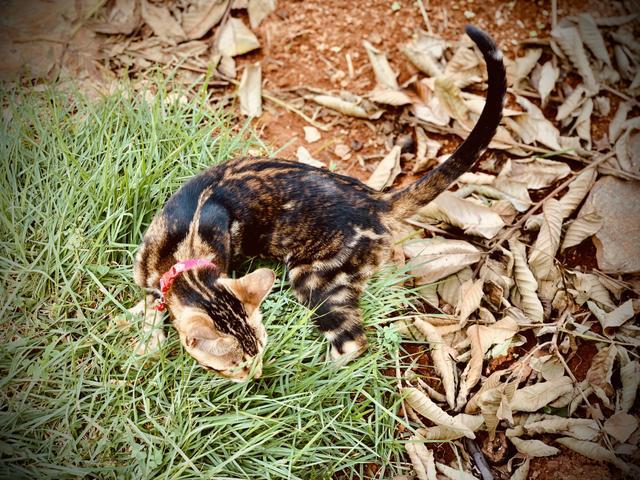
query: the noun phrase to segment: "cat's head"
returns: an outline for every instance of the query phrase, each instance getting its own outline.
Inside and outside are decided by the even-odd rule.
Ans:
[[[262,354],[267,342],[267,336],[259,309],[260,305],[273,286],[275,278],[274,272],[264,267],[238,279],[219,277],[213,270],[201,269],[185,272],[177,278],[170,291],[167,302],[182,343],[188,353],[196,359],[200,365],[225,377],[238,381],[246,380],[251,374],[257,379],[262,373]]]

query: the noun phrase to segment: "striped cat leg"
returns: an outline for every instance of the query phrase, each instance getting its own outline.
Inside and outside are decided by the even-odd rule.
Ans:
[[[367,341],[363,331],[360,311],[358,305],[358,300],[362,291],[362,282],[357,278],[352,278],[344,273],[340,273],[330,280],[327,279],[327,272],[315,271],[311,268],[306,266],[300,266],[290,270],[290,276],[295,293],[300,300],[314,310],[314,321],[332,345],[331,352],[332,358],[340,363],[345,363],[361,354],[367,347]]]
[[[137,344],[134,350],[136,354],[143,355],[158,352],[161,345],[166,339],[163,327],[164,319],[164,312],[157,311],[153,308],[156,298],[152,295],[146,295],[146,298],[128,311],[134,315],[144,315],[144,320],[142,330],[143,337]]]

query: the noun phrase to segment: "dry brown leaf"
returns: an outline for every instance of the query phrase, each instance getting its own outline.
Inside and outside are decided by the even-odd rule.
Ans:
[[[216,25],[217,25],[224,15],[229,0],[191,0],[182,15],[182,27],[188,39],[198,39],[202,37]]]
[[[471,429],[466,425],[450,416],[423,393],[419,390],[411,387],[401,389],[402,394],[407,396],[405,398],[408,404],[417,412],[437,425],[441,425],[453,430],[457,430],[463,433],[465,437],[475,439],[475,435]]]
[[[396,90],[383,86],[378,85],[368,96],[369,99],[374,102],[394,106],[399,106],[411,104],[412,102],[411,98],[406,94],[400,90]]]
[[[482,252],[470,243],[459,240],[451,240],[440,237],[430,239],[416,240],[408,242],[403,246],[405,254],[410,260],[408,264],[411,274],[419,277],[420,284],[429,284],[455,273],[467,266],[475,263],[482,257]]]
[[[518,182],[525,183],[529,189],[538,189],[545,188],[551,185],[555,182],[569,175],[571,171],[569,167],[566,163],[540,158],[535,158],[531,159],[515,160],[507,162],[499,176],[505,176]]]
[[[596,212],[590,212],[575,219],[569,226],[565,235],[561,249],[562,252],[565,249],[579,244],[587,238],[597,233],[603,225],[603,218]]]
[[[528,263],[531,270],[537,280],[541,281],[549,278],[554,267],[554,262],[556,253],[560,244],[560,239],[562,224],[562,214],[559,202],[552,197],[543,203],[543,221],[537,238],[530,251]]]
[[[511,442],[519,452],[529,456],[530,457],[543,457],[557,455],[560,451],[558,448],[550,446],[539,440],[526,440],[515,437],[510,437]]]
[[[633,407],[640,382],[640,362],[635,360],[629,362],[620,369],[620,375],[622,386],[621,392],[620,409],[622,411],[627,412]]]
[[[412,170],[412,173],[419,173],[425,170],[435,159],[442,145],[441,143],[433,139],[429,138],[421,127],[416,126],[415,130],[416,134],[416,162]]]
[[[297,150],[297,158],[300,163],[306,164],[317,168],[321,168],[326,167],[324,163],[313,158],[307,149],[303,146],[299,146]]]
[[[254,33],[244,24],[242,20],[238,18],[230,17],[227,21],[221,28],[217,44],[218,50],[224,55],[232,57],[246,53],[261,47],[260,44]]]
[[[569,377],[564,376],[554,380],[539,383],[520,389],[516,391],[511,402],[511,407],[513,411],[534,412],[549,404],[559,397],[573,390],[572,382]]]
[[[591,440],[597,437],[599,433],[599,427],[597,421],[592,419],[570,418],[547,416],[545,419],[525,424],[524,429],[527,435],[554,434],[558,434],[567,435],[582,440]]]
[[[155,35],[169,41],[178,42],[182,41],[186,39],[185,33],[180,25],[171,14],[168,8],[163,5],[153,4],[146,0],[141,0],[141,13],[142,17],[147,24],[153,31]]]
[[[453,430],[443,426],[433,426],[435,427],[420,428],[415,431],[420,435],[420,438],[426,441],[446,441],[457,440],[465,435],[459,430]],[[474,432],[478,431],[485,421],[481,415],[471,415],[460,413],[453,417],[455,421],[465,425]]]
[[[526,458],[524,462],[514,471],[509,480],[527,480],[529,472],[530,464],[530,459]]]
[[[575,110],[581,106],[585,99],[585,94],[586,92],[582,84],[579,84],[573,91],[558,108],[557,113],[555,118],[557,122],[565,119],[569,117]]]
[[[583,41],[597,59],[610,66],[612,65],[604,40],[593,17],[589,13],[584,12],[577,14],[578,24],[578,30]]]
[[[473,278],[473,272],[471,268],[466,267],[458,272],[445,278],[445,279],[437,284],[437,293],[443,302],[455,307],[458,304],[460,296],[460,288],[463,283]],[[458,318],[455,322],[459,324]]]
[[[568,448],[584,456],[593,460],[611,463],[624,471],[629,471],[629,466],[616,457],[614,453],[596,443],[592,442],[578,440],[570,437],[562,437],[555,440],[555,441]]]
[[[330,108],[346,115],[358,118],[371,119],[378,119],[384,112],[383,110],[365,109],[364,104],[357,104],[351,101],[348,101],[341,98],[329,95],[315,95],[308,98],[321,105]]]
[[[486,69],[484,63],[478,55],[471,40],[465,34],[459,43],[458,47],[444,69],[444,75],[452,80],[457,88],[463,88],[473,83],[482,81],[482,78]]]
[[[480,306],[481,301],[483,297],[483,292],[482,288],[484,283],[482,279],[479,279],[475,281],[469,280],[460,285],[458,302],[456,306],[456,311],[459,316],[459,320],[462,325],[464,325],[471,314],[477,310]]]
[[[249,0],[247,8],[251,29],[256,29],[260,24],[269,14],[275,10],[276,6],[276,0]]]
[[[584,304],[589,298],[604,306],[606,306],[610,309],[615,308],[608,291],[602,284],[597,276],[593,274],[588,274],[577,271],[569,272],[569,278],[576,292],[571,292],[579,305]]]
[[[444,192],[426,206],[420,209],[417,215],[420,217],[426,217],[445,222],[463,229],[466,233],[478,235],[488,239],[492,238],[503,228],[505,224],[501,217],[489,208],[460,198],[450,192]]]
[[[469,111],[462,97],[460,89],[458,88],[450,77],[442,76],[435,79],[434,86],[435,95],[447,111],[449,115],[465,125],[469,125]]]
[[[638,309],[634,303],[638,300],[629,299],[618,307],[605,315],[601,323],[605,335],[612,337],[614,333],[614,329],[623,325],[629,320],[633,318],[638,313]]]
[[[575,128],[579,138],[587,142],[586,148],[589,150],[591,149],[591,123],[590,119],[593,112],[593,100],[590,98],[588,98],[583,105],[581,109],[575,124]]]
[[[401,147],[396,144],[391,150],[380,162],[365,184],[374,190],[382,190],[391,185],[397,176],[401,172],[400,161]]]
[[[606,420],[604,424],[604,430],[620,442],[624,443],[638,427],[638,421],[634,416],[622,411],[615,414]]]
[[[524,97],[516,96],[517,103],[525,109],[527,114],[514,118],[520,127],[526,131],[528,135],[538,142],[555,151],[561,150],[559,139],[560,133],[556,127],[548,120],[544,116],[541,110],[535,105]],[[523,141],[527,144],[527,139],[523,137]]]
[[[569,22],[562,21],[552,30],[551,34],[552,38],[556,41],[562,50],[567,56],[583,79],[584,84],[589,96],[597,94],[599,90],[599,87],[583,46],[578,29],[574,25]]]
[[[541,68],[539,81],[536,87],[541,99],[541,103],[543,107],[546,105],[549,95],[554,88],[559,76],[560,72],[559,68],[556,67],[552,61],[547,61]]]
[[[623,126],[627,119],[628,114],[631,110],[633,106],[632,102],[621,102],[614,116],[609,125],[608,133],[609,141],[613,143],[615,142],[623,131]]]
[[[420,480],[436,480],[436,477],[430,477],[427,473],[425,466],[417,451],[418,443],[406,443],[405,448],[408,454],[412,464],[417,477]]]
[[[413,65],[430,77],[439,77],[444,73],[438,60],[442,55],[444,48],[439,47],[437,43],[429,40],[430,37],[425,33],[419,31],[412,41],[408,44],[402,47],[401,50]],[[438,39],[440,43],[443,40]]]
[[[569,185],[569,190],[560,200],[560,202],[562,217],[565,218],[572,214],[573,212],[582,201],[595,182],[597,175],[597,170],[593,168],[583,170]]]
[[[542,322],[544,319],[544,311],[540,300],[537,295],[538,284],[527,263],[525,248],[524,244],[513,238],[508,241],[514,260],[514,278],[516,286],[516,290],[520,297],[520,302],[524,312],[531,322]]]
[[[436,466],[439,471],[447,478],[454,480],[477,480],[477,477],[467,472],[460,470],[455,469],[448,466],[439,462],[436,462]]]
[[[241,114],[251,117],[259,117],[262,113],[262,76],[260,62],[252,64],[247,64],[243,72],[238,89],[238,95],[240,103],[240,110]]]
[[[374,47],[367,40],[363,40],[363,45],[367,53],[370,62],[373,68],[377,83],[380,85],[392,90],[399,90],[399,86],[396,79],[396,75],[389,65],[386,54],[381,52]]]
[[[455,402],[456,380],[456,371],[455,364],[451,354],[455,355],[455,351],[445,343],[437,329],[428,322],[420,319],[414,319],[414,326],[419,330],[429,343],[431,347],[431,356],[437,372],[442,380],[446,396],[447,402],[451,408],[454,408]]]
[[[116,0],[109,12],[106,21],[102,22],[96,22],[89,25],[96,32],[107,34],[119,34],[130,35],[138,26],[140,22],[140,13],[139,2],[136,0]]]
[[[517,57],[513,66],[514,67],[508,70],[511,78],[511,83],[515,87],[517,87],[520,81],[528,77],[530,73],[536,65],[542,54],[542,49],[527,49],[525,55],[522,57]]]
[[[611,379],[615,358],[617,354],[616,346],[612,345],[609,347],[598,351],[592,359],[592,363],[586,375],[586,379],[593,388],[597,396],[604,402],[606,406],[610,406],[609,397],[615,392],[611,384]]]

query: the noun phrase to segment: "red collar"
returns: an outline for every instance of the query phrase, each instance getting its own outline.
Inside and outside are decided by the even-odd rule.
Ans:
[[[208,260],[204,259],[189,259],[175,263],[166,273],[165,271],[160,280],[160,287],[161,297],[159,302],[154,307],[155,310],[162,311],[166,309],[166,295],[175,280],[181,273],[194,269],[202,267],[211,268],[216,268],[216,265]]]

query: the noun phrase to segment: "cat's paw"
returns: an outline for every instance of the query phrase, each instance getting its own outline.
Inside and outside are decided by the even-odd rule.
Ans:
[[[347,341],[341,344],[339,348],[334,345],[332,345],[330,354],[335,366],[341,367],[347,364],[362,354],[368,347],[368,343],[364,335],[361,337]]]
[[[156,354],[159,352],[161,345],[165,342],[166,338],[164,331],[160,329],[157,329],[149,334],[148,338],[139,341],[133,351],[138,355],[142,356],[143,355]]]

